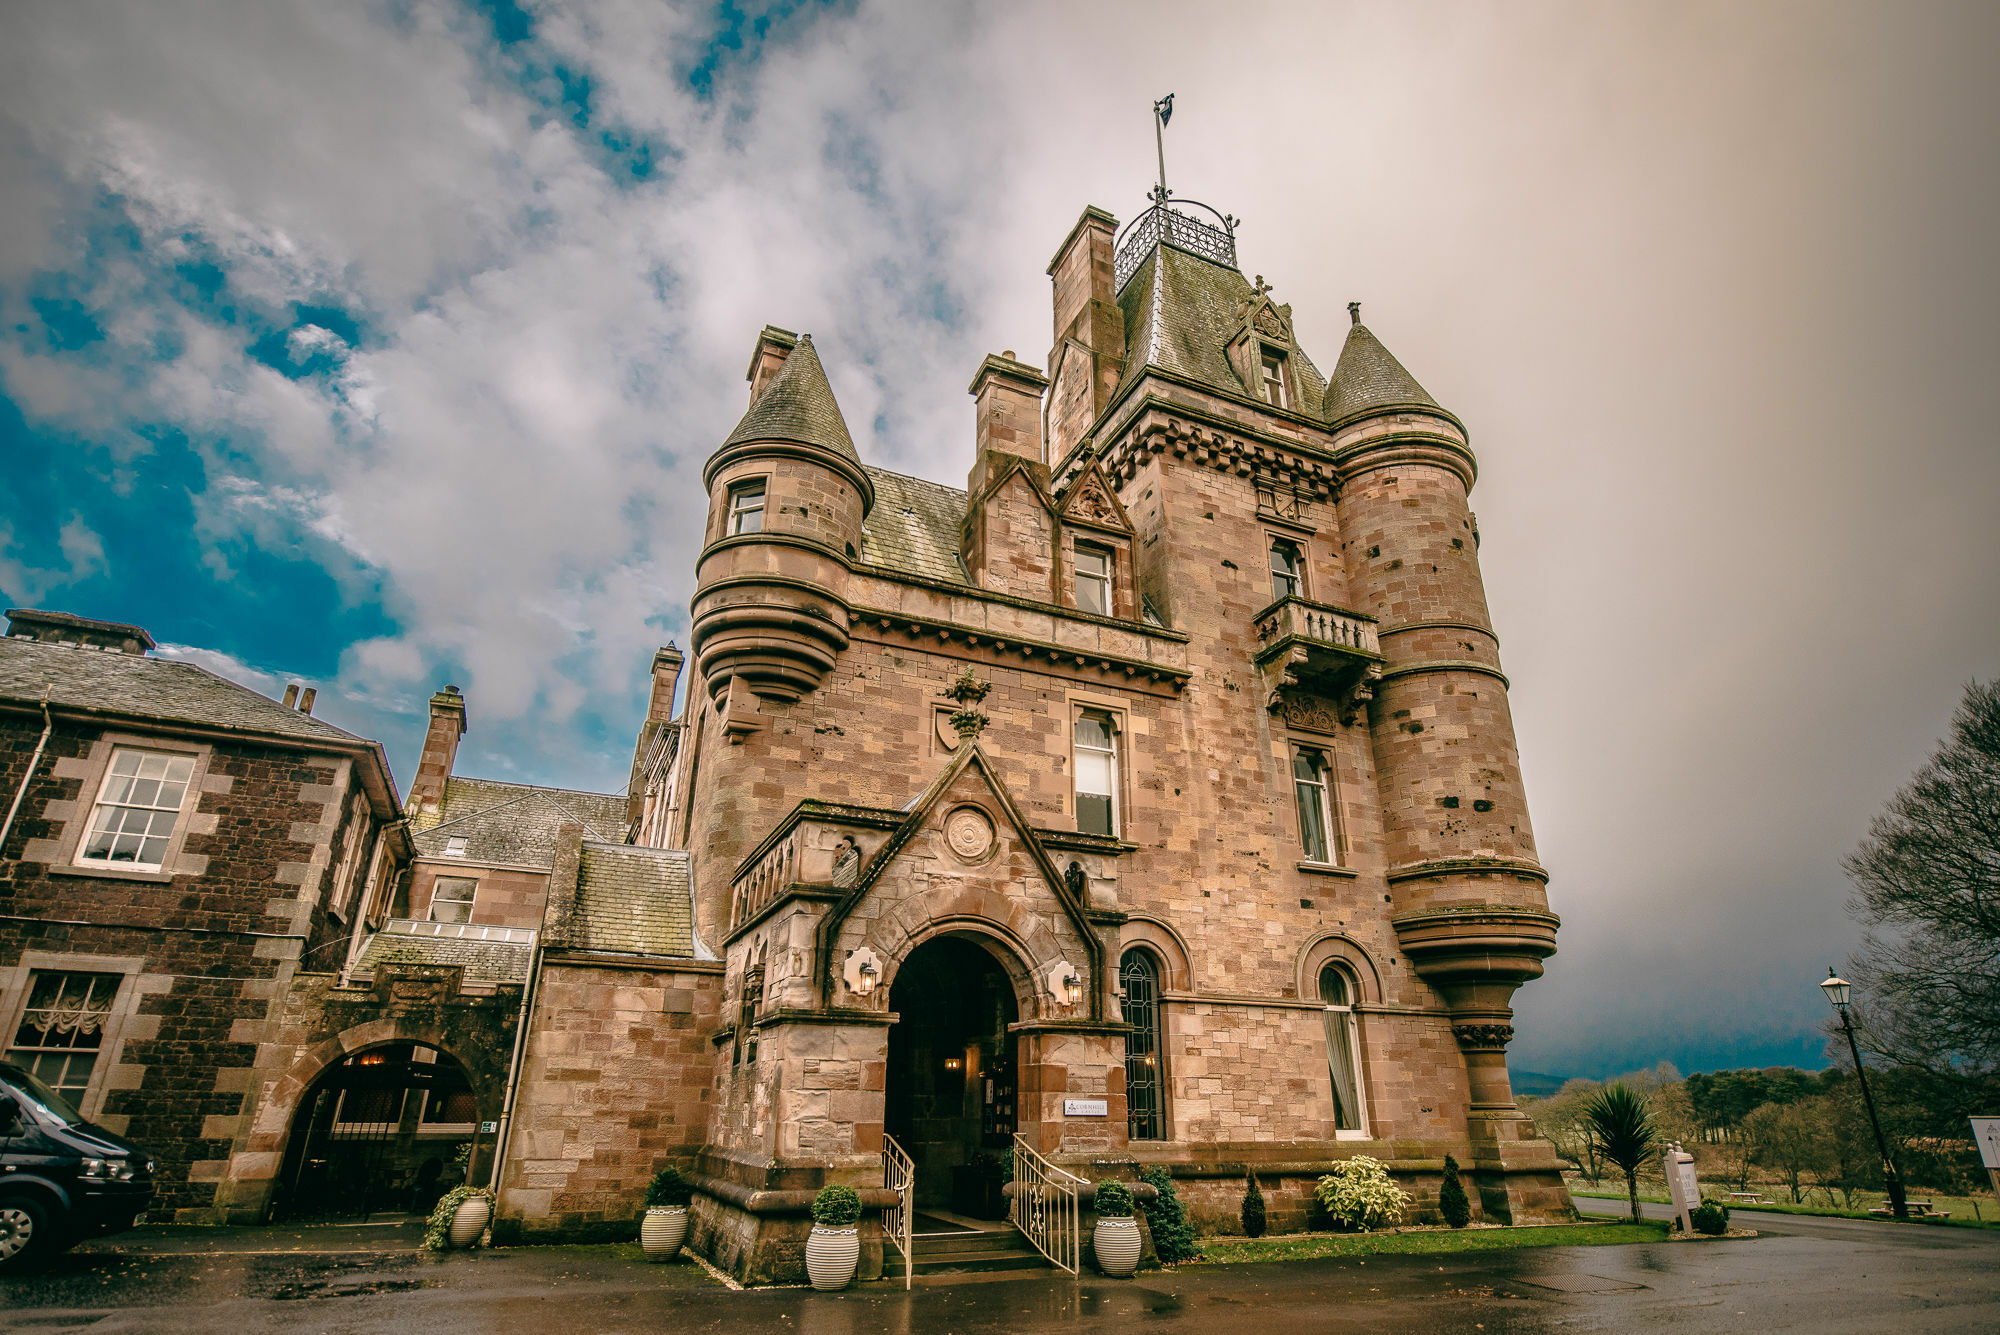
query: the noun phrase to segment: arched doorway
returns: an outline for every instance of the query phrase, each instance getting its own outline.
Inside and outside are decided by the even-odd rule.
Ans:
[[[349,1056],[328,1068],[305,1092],[295,1114],[273,1206],[273,1218],[298,1221],[357,1219],[427,1212],[446,1191],[466,1181],[481,1124],[476,1097],[465,1068],[448,1053],[419,1043],[399,1043],[372,1048]]]
[[[942,936],[917,946],[899,968],[890,992],[890,1007],[900,1017],[889,1033],[884,1127],[915,1160],[915,1204],[981,1219],[999,1219],[1000,1156],[1010,1149],[1018,1115],[1015,1040],[1008,1027],[1019,1014],[1012,980],[988,950],[966,937]]]

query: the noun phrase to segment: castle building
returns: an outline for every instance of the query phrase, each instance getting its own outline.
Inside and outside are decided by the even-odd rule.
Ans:
[[[753,1193],[874,1177],[887,1143],[913,1161],[917,1205],[946,1203],[955,1171],[1012,1146],[1086,1177],[1162,1164],[1209,1221],[1232,1220],[1251,1170],[1281,1216],[1303,1217],[1310,1184],[1332,1159],[1370,1152],[1433,1200],[1443,1156],[1456,1155],[1487,1218],[1530,1222],[1569,1215],[1553,1154],[1514,1105],[1506,1067],[1513,993],[1555,948],[1468,500],[1477,469],[1464,427],[1354,318],[1329,377],[1298,343],[1291,308],[1237,268],[1232,226],[1160,197],[1122,233],[1103,210],[1086,209],[1051,261],[1054,340],[1043,370],[1003,352],[976,369],[972,460],[964,492],[864,464],[810,338],[766,327],[750,361],[750,408],[704,468],[710,507],[691,614],[691,677],[672,752],[640,800],[642,829],[691,855],[698,929],[725,958],[712,1123],[701,1156],[695,1242],[727,1266],[752,1273],[774,1227],[742,1203]]]
[[[690,1245],[747,1282],[796,1280],[814,1191],[832,1181],[865,1188],[863,1274],[881,1274],[916,1212],[994,1218],[1002,1164],[1089,1209],[1089,1180],[1168,1171],[1200,1226],[1231,1231],[1252,1174],[1278,1227],[1305,1225],[1312,1183],[1342,1157],[1374,1155],[1433,1213],[1446,1155],[1457,1158],[1482,1217],[1518,1224],[1571,1217],[1555,1155],[1515,1105],[1506,1068],[1514,993],[1556,949],[1468,500],[1477,470],[1466,432],[1359,320],[1325,375],[1297,341],[1292,308],[1238,268],[1232,222],[1161,192],[1128,226],[1086,208],[1052,260],[1053,341],[1041,367],[1003,351],[975,369],[970,464],[964,491],[864,464],[811,338],[766,326],[749,362],[749,408],[703,468],[709,500],[685,652],[661,648],[625,792],[596,795],[457,775],[469,706],[453,686],[436,693],[418,771],[400,805],[381,749],[310,717],[310,698],[275,701],[154,655],[141,629],[18,611],[0,658],[0,1018],[9,1048],[159,1157],[163,1205],[181,1218],[246,1221],[418,1207],[452,1178],[496,1187],[496,1236],[628,1237],[653,1172],[674,1163],[696,1184]]]

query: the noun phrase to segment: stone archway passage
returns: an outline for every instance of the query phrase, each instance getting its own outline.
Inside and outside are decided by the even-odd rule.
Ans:
[[[947,935],[922,943],[900,966],[891,989],[890,1008],[901,1018],[889,1031],[884,1128],[911,1154],[916,1166],[915,1198],[919,1208],[941,1209],[977,1218],[999,1218],[1000,1157],[1011,1148],[1018,1115],[1016,1041],[1008,1029],[1018,1015],[1013,983],[988,950],[969,938]]]
[[[277,1187],[273,1217],[293,1221],[363,1219],[426,1213],[445,1192],[465,1181],[470,1152],[480,1128],[478,1102],[465,1068],[450,1055],[424,1044],[400,1043],[375,1047],[354,1054],[328,1068],[300,1098]]]

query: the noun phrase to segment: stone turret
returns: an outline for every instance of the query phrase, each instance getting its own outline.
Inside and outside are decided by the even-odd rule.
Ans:
[[[1478,563],[1478,531],[1467,497],[1477,469],[1463,429],[1360,322],[1356,304],[1353,325],[1322,402],[1340,465],[1338,508],[1350,594],[1358,609],[1377,616],[1384,667],[1369,712],[1397,939],[1413,966],[1449,1005],[1471,1084],[1471,1135],[1493,1166],[1507,1165],[1509,1145],[1545,1154],[1515,1107],[1505,1064],[1513,990],[1542,973],[1542,960],[1554,952],[1557,919],[1546,910],[1545,881],[1529,824],[1511,716]]]
[[[794,701],[817,687],[848,642],[846,594],[848,563],[856,559],[873,493],[809,335],[788,346],[789,334],[766,328],[750,366],[753,400],[744,417],[703,469],[710,497],[706,544],[698,563],[690,646],[700,681],[714,700],[726,703],[725,729],[734,738],[757,727],[755,699]]]

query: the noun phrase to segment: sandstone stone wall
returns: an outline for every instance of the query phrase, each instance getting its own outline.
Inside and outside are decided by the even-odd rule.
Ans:
[[[686,1170],[707,1137],[714,1098],[711,1034],[716,1026],[721,984],[718,968],[692,962],[637,967],[557,954],[544,963],[515,1114],[512,1146],[503,1176],[500,1217],[526,1237],[557,1236],[573,1239],[634,1236],[646,1186],[657,1169],[673,1162]]]

